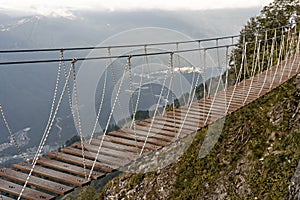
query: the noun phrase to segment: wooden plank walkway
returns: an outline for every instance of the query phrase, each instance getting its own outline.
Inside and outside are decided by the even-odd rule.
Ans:
[[[98,179],[115,170],[126,165],[136,159],[140,157],[140,152],[143,147],[147,135],[149,136],[144,150],[144,154],[160,149],[169,144],[177,140],[178,131],[182,128],[179,139],[193,133],[199,129],[206,126],[254,101],[280,85],[299,73],[300,68],[299,64],[300,60],[299,54],[292,66],[291,59],[284,71],[280,66],[276,71],[276,66],[249,79],[245,80],[234,86],[229,87],[226,91],[221,91],[216,94],[196,102],[193,102],[191,106],[183,106],[173,111],[166,112],[164,116],[158,116],[153,119],[148,119],[136,123],[136,127],[135,131],[128,128],[124,128],[120,130],[111,132],[105,137],[101,136],[91,141],[91,144],[84,144],[84,149],[86,168],[86,173],[89,174],[94,160],[97,153],[99,144],[103,141],[95,167],[91,177],[92,181]],[[39,159],[22,197],[24,199],[54,199],[60,195],[64,195],[74,190],[75,187],[80,187],[90,183],[90,181],[85,179],[83,164],[81,144],[77,142],[69,147],[63,148],[58,152],[50,152]],[[30,170],[32,165],[28,163],[22,162],[23,163],[14,164],[11,169],[4,168],[0,169],[0,199],[7,200],[17,198]],[[148,131],[151,125],[151,132]]]

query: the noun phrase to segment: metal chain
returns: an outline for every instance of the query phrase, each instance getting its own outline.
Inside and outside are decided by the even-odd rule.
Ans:
[[[68,82],[69,82],[72,71],[73,66],[74,68],[74,63],[71,64],[71,68],[69,72],[69,73],[62,90],[60,97],[56,106],[56,108],[54,111],[53,116],[49,125],[49,127],[44,138],[40,149],[38,149],[37,156],[37,158],[33,161],[31,170],[30,171],[28,175],[20,193],[18,197],[18,200],[20,200],[25,189],[31,176],[34,169],[36,165],[37,161],[38,158],[41,153],[42,150],[49,135],[53,125],[55,119],[61,104],[63,97],[65,93]]]
[[[161,91],[156,106],[151,123],[144,142],[142,148],[140,152],[140,154],[141,156],[143,152],[148,139],[153,125],[154,123],[155,118],[157,114],[161,99],[162,98],[164,89],[168,75],[169,71],[167,71],[165,75]],[[170,67],[172,56],[170,56],[169,65]]]
[[[163,97],[165,97],[165,101],[164,108],[166,108],[168,105],[168,100],[170,96],[171,90],[172,89],[168,89],[167,92],[166,98],[163,94]],[[171,88],[172,86],[172,77],[170,80],[167,88]],[[162,116],[164,116],[166,111],[166,110],[167,109],[163,109],[163,111],[161,115]],[[160,114],[161,113],[157,114],[160,115]]]
[[[149,60],[147,54],[148,54],[147,51],[147,46],[144,46],[144,50],[146,62],[147,67],[149,76],[150,78],[151,73],[149,65]],[[155,100],[155,96],[153,90],[153,86],[151,82],[149,86],[151,94],[151,96],[153,101],[153,105],[156,101]]]
[[[292,49],[292,45],[294,41],[294,37],[290,36],[294,34],[290,34],[290,30],[288,33],[286,44],[286,48],[284,49],[284,53],[283,53],[285,57],[282,59],[285,60],[284,65],[281,65],[281,75],[279,83],[280,81],[281,83],[284,73],[284,71],[288,63],[289,57],[291,53]]]
[[[135,121],[136,115],[137,109],[138,111],[138,107],[140,100],[141,92],[142,82],[143,84],[144,68],[144,64],[142,64],[142,70],[140,78],[138,93],[137,99],[135,107],[133,114],[133,120],[130,126],[131,129],[133,125],[134,127],[134,131],[135,129],[135,125],[136,125],[134,121]],[[144,47],[144,51],[146,54],[147,49],[146,51],[146,47]],[[145,60],[146,62],[146,58],[145,56]]]
[[[77,85],[76,76],[76,71],[75,67],[76,59],[73,59],[72,63],[73,67],[73,89],[75,100],[75,104],[77,115],[78,128],[79,130],[81,145],[82,154],[84,173],[86,179],[87,177],[87,173],[85,159],[84,148],[85,150],[84,144],[84,140],[82,131],[80,115],[78,99]]]
[[[251,80],[249,88],[245,99],[244,100],[243,104],[245,104],[250,94],[250,90],[251,91],[254,80],[255,72],[257,68],[259,61],[260,57],[261,41],[260,39],[259,42],[257,49],[256,58],[257,59],[253,59],[253,63],[254,65],[252,71]]]
[[[210,107],[205,120],[204,124],[205,126],[207,122],[212,111],[213,105],[214,107],[215,100],[217,96],[217,92],[219,91],[220,86],[223,79],[222,78],[223,76],[222,75],[224,74],[220,73],[219,78],[219,79],[216,90],[215,90],[213,99],[211,103]],[[221,65],[220,59],[219,56],[220,56],[218,52],[218,60],[219,70],[222,70]],[[226,60],[227,56],[225,54],[225,67],[226,65]],[[223,114],[226,115],[226,112]],[[226,51],[225,53],[227,53]],[[223,62],[222,63],[223,65]],[[226,99],[226,96],[225,97]]]
[[[292,67],[294,64],[299,53],[299,49],[300,35],[300,31],[298,34],[298,39],[296,47],[296,52],[294,53],[294,58],[292,62],[288,76],[289,78],[290,76],[292,71]],[[295,33],[297,37],[297,30],[295,27]],[[292,51],[292,47],[291,46],[291,50],[292,54],[291,52],[292,55],[293,53]],[[297,68],[297,72],[299,67],[299,65]],[[294,40],[294,36],[293,39],[291,40]]]
[[[101,99],[97,114],[93,129],[90,137],[89,144],[90,144],[93,138],[94,134],[95,133],[98,122],[102,109],[104,102],[105,93],[106,89],[107,82],[107,78],[108,64],[106,64],[106,66],[104,80],[102,91]]]
[[[71,112],[74,122],[76,128],[77,127],[78,129],[78,123],[76,118],[75,115],[73,108],[72,96],[71,95],[70,82],[68,82],[67,89],[68,99],[69,105]],[[67,68],[67,67],[64,61],[62,61],[63,68],[64,74],[65,79],[66,79],[68,75]],[[63,50],[61,50],[61,58],[63,59],[64,57]]]
[[[265,31],[265,36],[263,48],[262,60],[263,61],[259,62],[259,67],[258,72],[259,70],[258,76],[258,80],[260,77],[260,75],[263,70],[264,62],[266,54],[266,49],[268,49],[268,43],[267,41],[268,33],[269,32]]]
[[[180,56],[178,52],[177,57],[177,62],[178,62],[177,64],[179,72],[179,80],[181,88],[181,91],[183,95],[184,93],[182,85],[182,80],[181,71],[181,67]],[[176,51],[179,51],[179,43],[176,43]],[[184,103],[187,103],[186,98],[186,97],[184,94],[183,97]],[[193,78],[194,78],[194,72],[193,74]],[[193,79],[192,80],[192,85],[193,83]],[[193,68],[194,70],[194,65]]]
[[[282,40],[280,46],[278,58],[276,67],[274,75],[271,83],[269,89],[271,89],[274,83],[275,79],[277,75],[278,69],[282,58],[282,54],[285,44],[285,40],[284,42],[285,35],[282,34],[281,39]]]
[[[113,66],[112,62],[113,63],[111,56],[111,50],[112,49],[108,48],[108,53],[110,58],[110,62],[111,64],[110,63],[111,68],[114,87],[116,87],[117,83],[117,82]],[[122,115],[124,116],[125,122],[127,125],[128,123],[128,121],[122,106],[120,101],[118,98],[117,102]]]
[[[171,95],[172,101],[171,99],[172,103],[172,111],[174,123],[175,133],[177,129],[176,125],[175,116],[175,98],[173,90],[174,92],[174,64],[173,59],[174,55],[175,54],[171,53],[170,63],[171,77]],[[182,87],[182,82],[181,84],[181,89]]]
[[[57,75],[56,79],[54,92],[53,97],[52,103],[51,104],[50,113],[49,115],[47,124],[41,139],[40,143],[38,147],[37,153],[35,155],[33,160],[36,160],[38,156],[38,152],[41,147],[42,143],[49,128],[50,122],[51,122],[53,113],[56,100],[58,91],[59,85],[61,74],[61,70],[62,62],[60,62],[58,66]],[[61,53],[60,58],[61,61],[63,58]]]
[[[263,84],[258,94],[259,97],[261,93],[263,88],[264,88],[265,84],[266,84],[266,80],[268,72],[270,69],[270,68],[273,64],[273,56],[275,43],[276,37],[276,30],[273,39],[272,37],[272,42],[270,55],[268,61],[266,73],[263,83]]]
[[[0,111],[5,125],[10,135],[10,137],[12,141],[16,147],[18,151],[18,153],[22,156],[25,161],[27,160],[26,156],[25,156],[17,142],[14,134],[11,129],[9,125],[5,114],[3,108],[1,104],[0,105]]]
[[[244,42],[246,43],[243,43],[242,59],[241,62],[239,71],[238,76],[236,82],[233,87],[234,87],[229,101],[227,106],[226,113],[228,112],[230,106],[234,96],[236,89],[237,86],[240,81],[240,80],[242,76],[243,66],[245,58],[245,55],[247,51],[247,44],[249,43]],[[234,60],[234,62],[236,62],[236,58],[237,57],[233,56]]]
[[[136,149],[137,149],[138,149],[138,148],[137,143],[136,125],[135,117],[136,113],[134,103],[134,90],[133,85],[132,81],[133,83],[132,71],[131,60],[131,56],[129,56],[128,59],[127,63],[128,63],[129,82],[129,89],[131,93],[131,109],[133,113],[132,115],[133,115],[131,123],[129,127],[131,130],[133,125],[133,127],[134,137]],[[138,150],[137,151],[138,154]]]
[[[128,69],[128,63],[127,63],[124,69],[123,74],[121,78],[120,84],[116,94],[112,108],[107,121],[106,127],[104,132],[100,143],[98,148],[97,153],[95,158],[91,169],[89,174],[88,178],[89,180],[91,176],[97,160],[100,153],[100,151],[102,147],[104,139],[107,133],[108,127],[110,123],[115,107],[117,103],[118,99],[123,83],[126,73]]]
[[[198,73],[196,80],[196,81],[192,94],[192,99],[189,103],[188,106],[189,104],[187,111],[185,115],[182,123],[179,130],[178,131],[176,138],[178,139],[183,129],[183,127],[187,119],[189,111],[190,111],[193,101],[194,97],[195,99],[196,89],[200,79],[200,73]],[[206,56],[206,50],[204,50],[204,56]],[[194,129],[196,130],[199,128],[197,127]],[[206,59],[206,57],[204,57],[204,60],[207,60]],[[205,84],[204,87],[205,89]],[[205,65],[205,61],[204,62]],[[192,88],[192,85],[191,86]]]

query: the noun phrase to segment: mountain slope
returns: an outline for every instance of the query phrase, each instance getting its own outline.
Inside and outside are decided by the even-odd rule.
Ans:
[[[161,199],[285,199],[289,198],[294,199],[299,191],[299,178],[295,172],[300,156],[300,150],[299,146],[300,140],[300,113],[299,109],[300,95],[300,75],[297,79],[293,79],[251,104],[228,116],[221,136],[215,147],[208,156],[202,159],[198,158],[199,150],[205,135],[205,129],[198,132],[191,146],[178,162],[156,172],[143,174],[123,174],[108,183],[100,194],[96,194],[97,183],[84,189],[78,197],[78,199]]]

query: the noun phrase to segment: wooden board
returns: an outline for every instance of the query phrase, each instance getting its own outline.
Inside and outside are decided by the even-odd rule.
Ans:
[[[199,129],[200,126],[201,128],[202,122],[200,121],[196,121],[188,117],[187,117],[184,123],[184,128],[186,127],[193,128],[195,131]],[[174,125],[174,121],[176,124],[176,122],[180,122],[180,126],[179,126],[180,128],[183,123],[184,117],[185,116],[175,116],[175,120],[173,115],[169,116],[170,115],[166,115],[162,117],[164,121],[169,122]],[[155,124],[157,122],[158,118],[156,118],[155,120]]]
[[[78,165],[81,166],[83,166],[83,158],[81,157],[71,155],[60,152],[50,152],[46,154],[47,157],[65,162]],[[113,172],[114,170],[115,169],[107,165],[97,162],[96,161],[94,168],[94,169],[99,170],[103,172]],[[86,159],[85,158],[85,163],[87,168],[91,168],[93,165],[94,160]]]
[[[3,195],[0,195],[0,200],[15,200],[11,198]]]
[[[130,160],[130,161],[135,159],[139,157],[134,153],[127,151],[118,150],[111,148],[109,148],[102,146],[100,150],[100,152],[101,154],[111,156],[117,158],[128,160]],[[95,145],[86,143],[84,143],[84,149],[88,151],[94,152],[98,152],[99,145]],[[72,144],[72,147],[79,149],[81,149],[81,143],[79,142]]]
[[[34,174],[41,176],[47,177],[54,180],[60,181],[64,183],[70,184],[76,186],[83,186],[89,183],[91,181],[86,180],[83,178],[68,174],[57,171],[43,167],[39,166],[35,166],[33,173]],[[32,165],[24,162],[22,163],[15,164],[14,163],[13,168],[18,169],[22,171],[29,172],[31,169]]]
[[[180,112],[171,113],[166,113],[166,116],[170,117],[174,117],[174,115],[175,113],[175,117],[179,118],[180,119],[184,120],[184,119],[187,114],[186,121],[189,121],[197,123],[202,122],[199,120],[203,119],[206,119],[208,115],[211,117],[221,118],[226,116],[225,111],[221,113],[221,112],[216,113],[218,112],[211,110],[211,111],[209,110],[201,113],[200,111],[196,114],[191,110],[189,110],[189,112],[183,110]]]
[[[119,138],[114,136],[108,135],[107,134],[104,138],[104,140],[125,145],[135,147],[139,149],[139,152],[142,147],[143,147],[144,143],[145,142],[135,142],[135,141],[123,138]],[[146,142],[145,149],[148,150],[153,151],[158,149],[160,147],[147,143]],[[102,140],[102,136],[99,136],[98,139]]]
[[[78,167],[80,166],[73,165],[55,160],[50,159],[42,157],[40,157],[37,162],[39,164],[44,166],[49,167],[62,171],[70,173],[83,177],[85,176],[83,167]],[[105,176],[105,175],[106,174],[94,171],[93,170],[91,177],[91,178],[95,180]],[[90,172],[90,170],[86,169],[87,174],[91,173]]]
[[[175,119],[175,120],[173,119],[161,117],[156,117],[155,120],[156,121],[152,124],[158,124],[171,127],[181,128],[182,122],[182,121]],[[185,123],[183,127],[183,130],[188,131],[196,132],[194,131],[198,130],[198,127],[193,126],[195,125],[190,125],[186,123]],[[144,121],[151,122],[151,119],[149,119],[147,120]]]
[[[116,136],[116,137],[129,139],[135,141],[135,140],[141,142],[145,142],[147,133],[146,131],[144,136],[141,136],[141,134],[134,135],[134,133],[132,132],[126,131],[119,130],[121,131],[115,131],[110,133],[109,135]],[[152,137],[153,133],[150,133],[148,139],[147,138],[147,143],[154,144],[152,145],[159,146],[165,146],[169,143],[164,141],[163,141],[154,137]]]
[[[130,129],[129,128],[125,128],[120,131],[122,131],[134,134],[136,133],[137,135],[146,136],[150,130],[150,133],[151,137],[155,138],[159,140],[162,140],[166,142],[173,142],[173,139],[175,134],[173,132],[171,137],[169,136],[167,131],[160,130],[154,129],[156,128],[151,127],[151,131],[150,128],[150,126],[148,127],[136,125],[134,130],[133,130],[134,128]],[[165,131],[165,134],[160,134],[163,133],[164,133]]]
[[[128,163],[130,161],[128,160],[122,159],[108,156],[99,154],[97,160],[101,162],[101,163],[105,163],[112,166],[112,168],[119,168],[119,167],[124,165]],[[82,157],[82,151],[83,150],[72,147],[68,147],[64,148],[61,148],[61,152],[73,155],[80,157]],[[85,158],[93,160],[96,158],[97,154],[98,153],[92,152],[90,152],[85,150],[84,152]]]
[[[158,141],[164,144],[165,147],[169,142],[174,142],[173,137],[171,139],[171,137],[159,134],[151,127],[151,131],[150,128],[145,129],[138,126],[137,125],[135,130],[129,129],[121,129],[121,132],[125,132],[135,136],[135,135],[143,137],[146,137],[148,134],[148,138],[153,138],[153,139]]]
[[[176,128],[176,129],[181,127],[181,121],[180,123],[177,119],[174,123],[174,120],[172,120],[166,119],[160,116],[161,117],[155,117],[153,125],[157,125],[155,124],[161,125],[165,127],[172,128],[172,129]],[[187,126],[185,126],[183,130],[187,132],[190,131],[194,132],[195,131],[195,127]],[[152,119],[148,119],[144,120],[144,122],[152,124],[151,123]]]
[[[153,123],[152,126],[153,131],[155,131],[155,133],[159,133],[161,135],[167,136],[171,138],[176,137],[177,133],[179,129],[179,127],[171,127],[165,126],[155,123]],[[152,123],[144,121],[142,122],[138,122],[137,121],[136,126],[142,127],[145,129],[143,130],[149,129],[149,128],[151,124]],[[182,131],[182,133],[186,134],[190,134],[192,132],[190,131]]]
[[[40,178],[35,176],[31,176],[28,182],[28,185],[36,187],[47,191],[52,192],[56,194],[63,195],[73,190],[75,188],[58,183]],[[1,170],[0,168],[0,176],[10,180],[18,182],[22,184],[24,184],[26,179],[27,179],[28,174],[23,173],[6,168],[2,168]]]
[[[158,123],[154,123],[153,125],[152,123],[152,128],[157,131],[161,131],[160,135],[161,134],[165,134],[170,136],[171,137],[176,137],[178,132],[180,128],[181,127],[170,127],[162,125]],[[138,122],[140,123],[136,125],[146,126],[144,127],[147,128],[150,126],[150,122],[145,122],[145,121],[143,122]],[[189,131],[183,130],[180,132],[184,135],[188,135],[192,133],[194,131]]]
[[[199,129],[204,122],[207,116],[193,116],[187,115],[187,118],[186,115],[183,113],[176,113],[175,117],[174,115],[170,113],[169,115],[169,113],[164,116],[167,119],[178,120],[183,121],[181,122],[185,124],[183,125],[187,125],[191,126],[196,127]],[[211,117],[211,115],[208,116]]]
[[[22,195],[22,199],[23,198],[31,200],[48,200],[55,199],[55,197],[51,195],[35,190],[27,187],[24,191]],[[19,185],[2,179],[0,179],[0,191],[7,193],[8,193],[17,197],[18,197],[23,187],[23,185]]]
[[[128,152],[133,153],[137,155],[138,155],[137,153],[139,150],[135,147],[122,144],[113,142],[111,141],[106,141],[104,140],[102,144],[103,147],[109,148],[120,151]],[[97,139],[92,139],[91,144],[95,145],[98,148],[100,144],[101,140]],[[146,151],[148,151],[147,148]]]
[[[148,134],[148,138],[147,142],[152,143],[153,140],[153,143],[154,145],[161,146],[165,146],[169,144],[172,140],[171,138],[163,135],[160,135],[153,131],[151,127],[151,129],[149,133],[149,129],[145,130],[139,129],[134,130],[136,131],[129,129],[121,129],[120,132],[124,134],[127,134],[133,136],[133,140],[135,140],[135,137],[138,137],[143,143],[145,140]],[[150,141],[149,139],[152,139]]]

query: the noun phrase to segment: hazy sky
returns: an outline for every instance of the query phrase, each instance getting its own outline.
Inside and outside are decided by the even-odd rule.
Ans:
[[[72,11],[81,10],[89,10],[110,11],[131,10],[152,9],[175,10],[200,10],[205,9],[228,8],[262,7],[273,1],[271,0],[25,0],[0,0],[0,13],[6,13],[12,11],[22,12],[26,12],[44,15],[54,15],[65,16],[72,15]]]

